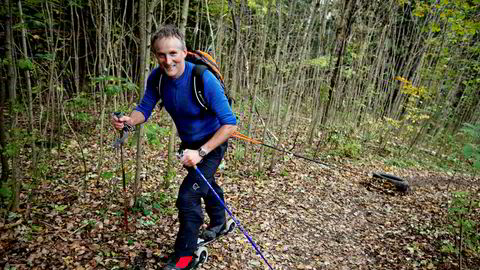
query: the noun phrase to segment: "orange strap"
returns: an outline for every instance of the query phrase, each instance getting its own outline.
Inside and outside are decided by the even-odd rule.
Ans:
[[[237,131],[233,131],[235,132],[231,136],[245,141],[250,142],[254,144],[261,144],[263,143],[259,141],[248,137],[245,135],[244,135]]]

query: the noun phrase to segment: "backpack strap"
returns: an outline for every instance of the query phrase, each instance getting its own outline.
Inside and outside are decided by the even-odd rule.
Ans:
[[[203,80],[202,78],[203,74],[208,68],[207,66],[203,65],[195,65],[193,71],[193,89],[194,95],[196,98],[200,106],[203,111],[209,111],[208,104],[205,99],[204,86]]]
[[[202,79],[203,73],[209,68],[204,65],[195,65],[193,69],[193,85],[192,90],[197,101],[202,111],[209,111],[209,107],[207,102],[205,98],[203,78]],[[157,89],[160,99],[159,105],[161,109],[164,105],[163,100],[162,81],[163,77],[163,72],[159,72],[158,79],[158,84]]]
[[[164,105],[163,100],[163,95],[162,88],[161,88],[163,76],[163,72],[159,72],[159,75],[157,75],[158,80],[157,91],[159,95],[160,98],[159,103],[160,109],[162,109]]]

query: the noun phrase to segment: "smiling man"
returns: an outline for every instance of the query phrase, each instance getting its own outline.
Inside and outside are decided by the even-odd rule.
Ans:
[[[193,94],[192,88],[194,64],[184,61],[187,54],[184,36],[175,26],[168,25],[163,27],[152,37],[151,46],[159,65],[148,77],[144,98],[130,115],[117,118],[112,116],[112,123],[116,129],[122,129],[126,123],[132,126],[146,122],[157,103],[161,100],[163,105],[174,121],[181,139],[180,149],[183,153],[181,162],[188,172],[180,187],[176,204],[179,211],[179,221],[180,225],[175,244],[173,255],[164,269],[190,269],[194,266],[193,255],[197,246],[197,241],[200,227],[203,223],[203,215],[201,207],[201,198],[203,198],[206,206],[206,211],[210,219],[210,223],[201,238],[207,240],[215,237],[225,227],[226,221],[224,208],[193,168],[196,166],[208,180],[218,195],[223,199],[223,191],[215,181],[214,175],[227,149],[227,140],[236,129],[236,120],[220,83],[210,71],[205,71],[202,76],[205,98],[211,108],[208,112],[202,111]],[[157,89],[160,81],[161,89]]]

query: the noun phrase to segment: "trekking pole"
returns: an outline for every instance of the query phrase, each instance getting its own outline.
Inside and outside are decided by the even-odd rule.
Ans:
[[[329,167],[330,165],[301,155],[285,150],[269,145],[266,144],[260,141],[248,137],[236,131],[232,134],[232,138],[233,137],[249,142],[267,147],[284,153],[293,155],[294,156],[298,158],[300,158],[313,162]]]
[[[125,230],[127,233],[128,229],[128,202],[127,198],[126,181],[123,152],[123,145],[128,136],[128,132],[132,130],[133,130],[133,128],[127,124],[125,122],[124,128],[118,132],[120,132],[120,137],[114,142],[113,147],[116,149],[120,148],[120,156],[122,171],[123,186],[124,196],[124,220]],[[114,115],[118,118],[122,117],[123,113],[119,112],[115,112]]]
[[[123,142],[120,147],[121,156],[122,176],[123,181],[124,201],[124,219],[125,231],[128,232],[128,213],[127,198],[126,181],[124,164],[123,153]],[[122,129],[121,133],[121,137],[124,137],[122,136],[124,132]]]
[[[253,240],[242,226],[239,221],[235,218],[233,214],[229,209],[224,202],[215,191],[211,185],[201,172],[197,167],[198,166],[194,166],[194,167],[196,171],[201,177],[208,186],[209,188],[213,193],[229,215],[234,221],[239,228],[251,244],[259,255],[260,255],[264,262],[268,265],[269,269],[273,270],[272,266],[269,263]]]

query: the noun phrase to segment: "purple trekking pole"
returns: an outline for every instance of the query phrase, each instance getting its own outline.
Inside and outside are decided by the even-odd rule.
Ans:
[[[272,266],[269,263],[253,240],[242,226],[239,221],[240,220],[237,220],[229,209],[219,196],[215,191],[211,185],[199,169],[198,170],[197,166],[194,167],[196,171],[201,177],[205,182],[221,204],[227,212],[229,215],[234,221],[238,227],[242,232],[251,244],[267,265],[268,265],[269,269],[273,270]]]

